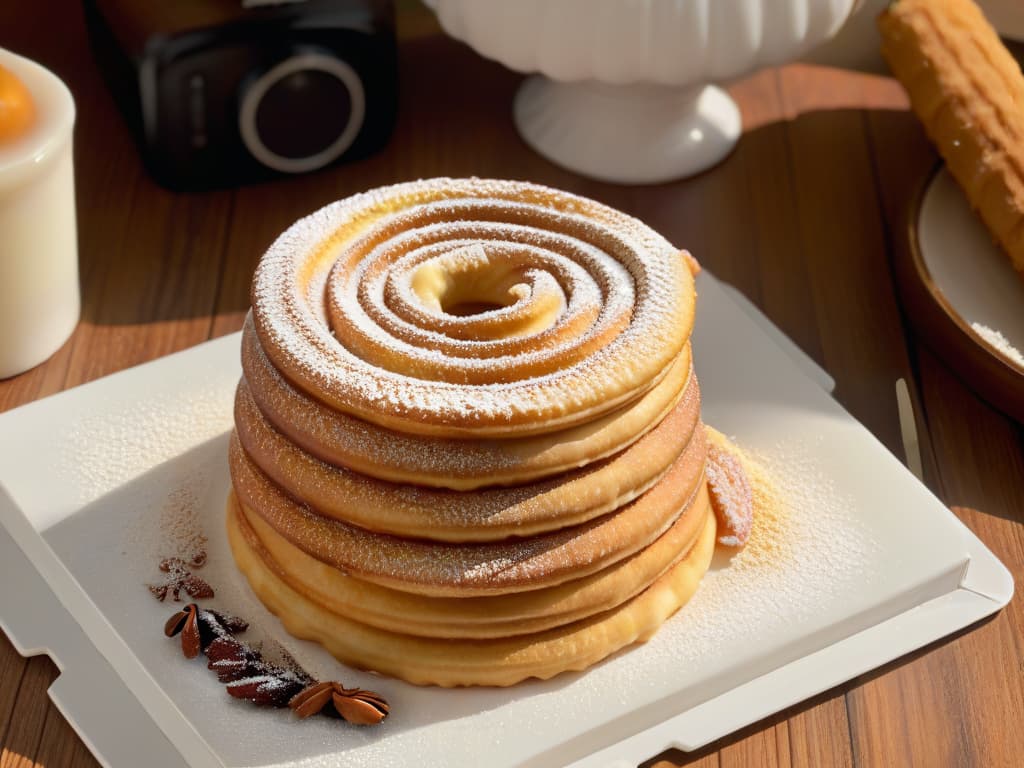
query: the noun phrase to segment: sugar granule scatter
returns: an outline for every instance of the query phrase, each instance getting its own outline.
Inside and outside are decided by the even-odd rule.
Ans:
[[[998,330],[977,322],[972,322],[971,327],[982,339],[1016,364],[1024,369],[1024,354],[1011,343],[1002,332]]]
[[[769,629],[806,620],[846,589],[870,561],[877,547],[853,511],[853,502],[838,492],[832,480],[819,471],[809,445],[779,444],[768,453],[746,454],[743,463],[753,486],[756,513],[748,544],[723,563],[712,564],[697,595],[678,617],[666,624],[665,631],[651,642],[649,650],[667,654],[688,664],[716,656],[719,648],[738,638],[758,636]]]
[[[116,402],[73,423],[55,444],[62,458],[56,465],[78,491],[81,503],[91,502],[163,462],[179,456],[182,452],[229,429],[232,423],[229,397],[234,387],[227,389],[217,384],[147,400],[137,399],[129,403]]]

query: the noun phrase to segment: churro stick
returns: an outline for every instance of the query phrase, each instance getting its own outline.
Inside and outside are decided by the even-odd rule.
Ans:
[[[912,107],[952,173],[994,237],[1009,256],[1016,270],[1024,276],[1024,74],[973,0],[896,0],[879,18],[883,56],[908,92]]]

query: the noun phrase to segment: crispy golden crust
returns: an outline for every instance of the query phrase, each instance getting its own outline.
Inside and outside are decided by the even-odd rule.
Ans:
[[[496,487],[469,493],[387,482],[315,459],[273,428],[260,413],[243,379],[236,396],[235,421],[239,442],[253,462],[278,486],[322,515],[373,531],[407,537],[452,542],[493,541],[513,537],[526,537],[585,522],[622,507],[654,485],[665,473],[689,443],[699,423],[700,400],[696,377],[692,377],[685,395],[668,416],[632,445],[608,459],[534,483],[512,487]]]
[[[441,437],[504,438],[554,432],[586,423],[638,399],[662,379],[687,345],[694,318],[696,288],[682,253],[641,222],[600,203],[530,183],[479,179],[433,179],[380,188],[333,203],[290,227],[265,253],[255,273],[252,290],[252,326],[273,366],[304,393],[336,410],[394,431]],[[461,317],[450,301],[492,304],[493,279],[506,286],[496,307]],[[551,297],[564,304],[564,311],[551,312]],[[525,321],[530,334],[518,337]]]
[[[242,346],[243,384],[268,423],[308,453],[325,462],[386,481],[466,491],[490,485],[518,485],[562,473],[620,452],[660,422],[682,397],[700,395],[687,385],[692,377],[691,351],[688,343],[660,382],[638,399],[595,420],[559,432],[499,440],[466,440],[407,434],[385,429],[335,410],[298,390],[272,366],[247,320]]]
[[[1024,75],[976,4],[968,0],[899,0],[879,17],[883,55],[909,94],[912,107],[972,205],[1019,272],[1024,276]]]
[[[228,536],[237,564],[262,602],[279,617],[290,634],[318,642],[343,663],[396,676],[415,684],[449,687],[474,685],[509,686],[531,677],[546,679],[565,671],[585,669],[625,646],[647,640],[665,620],[689,600],[699,585],[713,555],[716,530],[714,516],[705,513],[704,528],[690,552],[642,593],[611,610],[591,618],[541,632],[491,640],[469,640],[425,638],[377,629],[323,608],[284,583],[249,542],[232,514],[228,516]]]
[[[237,517],[233,522],[270,569],[291,588],[330,611],[376,628],[424,637],[484,639],[539,632],[615,608],[644,589],[690,551],[703,527],[710,508],[705,493],[658,540],[642,551],[591,576],[548,588],[506,595],[470,598],[432,598],[382,587],[348,575],[307,555],[281,536],[257,515],[245,513],[232,493],[227,514]]]
[[[243,507],[257,514],[294,545],[327,564],[378,585],[424,595],[463,597],[499,594],[543,588],[595,573],[641,550],[667,530],[682,513],[696,502],[705,484],[703,473],[706,451],[703,430],[698,430],[684,451],[661,480],[636,500],[596,520],[523,539],[473,544],[457,544],[424,541],[379,534],[314,513],[285,494],[252,463],[233,434],[229,456],[233,486]]]
[[[242,368],[228,457],[233,485],[227,524],[236,560],[259,596],[293,634],[319,641],[338,658],[415,682],[443,685],[501,685],[585,667],[630,643],[645,639],[693,593],[710,560],[716,529],[705,474],[707,447],[689,341],[694,315],[693,261],[639,221],[600,204],[536,185],[504,181],[437,179],[383,188],[337,202],[289,228],[263,257],[252,285],[253,310],[243,332]]]

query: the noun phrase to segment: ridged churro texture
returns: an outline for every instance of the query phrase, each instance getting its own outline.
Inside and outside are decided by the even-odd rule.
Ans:
[[[1024,277],[1024,79],[1021,69],[975,3],[970,0],[897,0],[879,18],[883,56],[908,92],[913,109],[972,205],[1020,274]]]

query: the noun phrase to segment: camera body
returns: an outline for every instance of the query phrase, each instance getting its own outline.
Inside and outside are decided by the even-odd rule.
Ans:
[[[339,161],[364,157],[385,145],[394,125],[397,96],[397,57],[391,0],[301,0],[284,3],[243,5],[239,0],[177,0],[163,3],[150,0],[83,0],[95,55],[137,140],[145,165],[158,182],[173,189],[188,190],[237,185],[279,175],[309,172]]]

